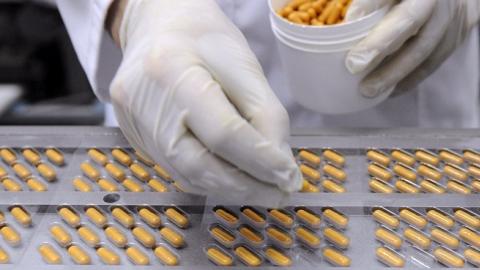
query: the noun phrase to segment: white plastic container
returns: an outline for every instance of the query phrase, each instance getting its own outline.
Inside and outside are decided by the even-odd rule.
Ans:
[[[326,114],[346,114],[361,111],[373,107],[387,99],[393,90],[386,91],[376,98],[366,98],[359,93],[359,83],[366,74],[352,75],[345,66],[345,59],[349,50],[368,35],[369,31],[384,17],[388,10],[386,7],[356,21],[330,26],[323,26],[319,27],[300,25],[292,23],[279,16],[276,12],[286,5],[291,0],[269,0],[271,13],[270,18],[273,31],[276,36],[282,62],[284,66],[292,95],[301,105],[315,111]]]

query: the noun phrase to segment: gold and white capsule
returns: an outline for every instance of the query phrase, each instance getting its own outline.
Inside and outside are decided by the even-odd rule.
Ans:
[[[300,150],[298,155],[301,160],[306,162],[315,167],[319,166],[321,162],[321,157],[316,154],[312,152],[305,150]]]
[[[458,209],[454,211],[454,215],[456,219],[464,224],[469,226],[475,229],[480,229],[480,217],[474,214],[462,209]]]
[[[134,163],[130,165],[130,169],[134,176],[141,180],[141,181],[146,182],[150,179],[150,175],[148,171],[141,165],[137,163]]]
[[[372,192],[378,193],[382,193],[389,194],[394,193],[394,189],[389,185],[378,179],[374,178],[369,181],[369,187]]]
[[[399,219],[395,216],[387,211],[381,209],[377,209],[373,211],[372,215],[376,221],[392,229],[396,229],[399,227],[400,223]]]
[[[454,164],[458,166],[462,165],[464,162],[463,158],[459,155],[458,154],[448,150],[441,150],[439,153],[439,158],[445,162],[448,163]]]
[[[35,166],[39,163],[40,163],[41,159],[40,155],[35,151],[32,149],[29,148],[27,149],[22,150],[22,154],[25,159],[26,160],[31,164]]]
[[[55,165],[60,166],[64,165],[65,161],[65,159],[62,153],[53,148],[48,148],[50,149],[45,150],[45,154],[50,162],[54,163]]]
[[[343,167],[345,164],[345,157],[341,154],[335,151],[331,150],[328,149],[323,152],[323,157],[330,162],[340,167]]]
[[[92,192],[93,190],[92,186],[89,183],[78,177],[74,179],[73,182],[72,182],[75,189],[76,190],[80,192]]]
[[[121,149],[113,149],[111,152],[114,159],[118,162],[127,167],[131,165],[133,161],[131,157],[126,152]]]
[[[405,164],[409,166],[413,166],[416,162],[415,158],[409,153],[405,151],[397,149],[398,150],[393,150],[391,153],[392,158],[398,162]]]
[[[87,162],[83,162],[80,166],[83,173],[90,179],[94,181],[95,181],[100,178],[100,171],[97,169],[91,164]]]
[[[61,226],[59,225],[52,225],[49,230],[52,237],[60,246],[65,247],[71,244],[72,240],[70,233]]]
[[[139,210],[138,213],[141,219],[150,226],[154,228],[157,228],[161,226],[161,220],[160,216],[151,210],[147,208],[143,208]]]
[[[108,160],[108,156],[99,150],[94,148],[90,149],[87,151],[89,157],[98,164],[102,166],[104,166],[107,164]]]
[[[85,210],[85,214],[93,224],[95,224],[97,227],[102,228],[107,224],[108,220],[106,216],[95,207],[89,207]]]
[[[424,217],[410,209],[401,209],[399,213],[400,217],[405,221],[411,225],[412,225],[420,229],[424,229],[428,223],[428,222]]]
[[[62,262],[62,258],[60,254],[49,244],[43,244],[38,247],[38,251],[43,259],[47,264],[53,264],[51,265],[57,264],[61,264]]]
[[[377,163],[380,164],[385,167],[388,167],[391,161],[390,157],[387,155],[379,151],[375,150],[370,150],[368,151],[367,152],[367,157],[369,160]]]
[[[63,220],[72,227],[75,228],[79,226],[81,221],[80,216],[69,208],[70,207],[63,207],[58,210],[58,213]]]
[[[391,172],[387,169],[377,164],[373,163],[368,166],[368,170],[369,174],[375,177],[384,181],[390,181],[393,176]]]

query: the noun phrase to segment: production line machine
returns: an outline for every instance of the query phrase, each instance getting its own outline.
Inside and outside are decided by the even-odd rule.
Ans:
[[[270,209],[248,204],[230,205],[216,199],[186,194],[175,180],[179,177],[164,164],[156,164],[134,152],[118,129],[92,127],[1,127],[0,133],[0,269],[131,269],[137,265],[145,269],[242,269],[250,267],[272,268],[315,269],[321,268],[368,269],[404,268],[408,269],[477,268],[480,264],[480,132],[472,130],[342,130],[296,131],[290,142],[305,179],[302,191],[292,195],[285,207]]]

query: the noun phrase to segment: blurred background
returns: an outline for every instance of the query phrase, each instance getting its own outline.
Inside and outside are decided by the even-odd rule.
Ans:
[[[0,0],[0,125],[96,125],[103,124],[104,118],[104,107],[95,97],[90,87],[84,72],[79,63],[57,8],[41,3],[26,1]]]

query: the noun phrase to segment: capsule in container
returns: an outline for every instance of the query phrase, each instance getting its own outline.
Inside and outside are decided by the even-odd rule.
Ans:
[[[454,215],[456,219],[464,224],[469,226],[475,229],[480,229],[480,217],[479,217],[475,214],[467,210],[463,209],[457,209],[454,211]]]
[[[452,229],[455,224],[455,222],[453,218],[452,218],[447,214],[439,210],[435,209],[429,209],[426,216],[428,219],[441,226],[447,229]]]
[[[32,174],[30,170],[24,165],[20,163],[16,163],[12,166],[13,170],[18,177],[24,180],[25,180],[33,175]]]
[[[399,192],[404,193],[416,194],[420,192],[420,189],[414,184],[407,180],[406,180],[400,179],[402,180],[397,180],[397,183],[396,181],[395,185],[396,188]]]
[[[144,228],[140,226],[137,226],[132,229],[132,234],[138,242],[140,242],[144,247],[148,248],[152,248],[156,245],[156,240],[154,235]]]
[[[395,233],[386,228],[382,227],[376,229],[375,233],[376,239],[385,244],[393,248],[398,250],[402,247],[403,241],[401,237],[400,237]]]
[[[120,258],[114,251],[107,247],[104,246],[97,248],[96,252],[98,256],[104,264],[109,265],[119,265],[121,261]]]
[[[23,150],[22,149],[22,154],[25,159],[26,160],[31,164],[35,166],[39,163],[40,163],[41,159],[40,155],[34,150],[30,148],[28,148]]]
[[[15,206],[10,209],[11,216],[12,215],[18,223],[25,227],[28,227],[32,225],[32,219],[29,213],[22,207],[18,206]]]
[[[471,163],[476,164],[480,164],[480,153],[477,152],[473,150],[467,150],[463,152],[463,155],[464,159]]]
[[[351,259],[338,250],[329,247],[329,248],[324,248],[322,254],[324,259],[334,266],[343,267],[349,267],[351,264]]]
[[[220,248],[216,246],[213,245],[206,248],[205,252],[209,260],[213,262],[215,264],[219,266],[231,266],[233,263],[233,259],[230,254],[227,253],[227,252]]]
[[[0,155],[3,161],[9,165],[11,165],[16,162],[17,158],[16,154],[15,153],[12,149],[7,148],[4,148],[0,149]]]
[[[59,208],[58,213],[63,220],[69,225],[74,228],[78,227],[80,224],[81,220],[79,215],[69,207],[67,206]]]
[[[293,240],[289,233],[273,225],[268,227],[267,226],[266,233],[268,237],[268,238],[285,248],[291,248],[293,245]]]
[[[397,164],[393,167],[393,171],[399,176],[407,180],[414,182],[417,180],[417,176],[414,170],[401,164]]]
[[[87,265],[91,264],[91,259],[89,255],[84,249],[77,245],[71,245],[71,246],[67,248],[67,251],[70,256],[75,263],[79,265]]]
[[[431,179],[436,181],[440,181],[442,178],[442,173],[432,166],[427,164],[421,164],[417,169],[418,174],[426,178]]]
[[[416,161],[414,157],[409,153],[403,150],[398,149],[391,151],[391,156],[395,161],[411,166],[415,165]]]
[[[93,181],[95,181],[100,178],[101,175],[99,170],[97,169],[91,164],[87,162],[83,162],[80,166],[83,173],[86,176]]]
[[[423,191],[427,193],[442,194],[446,193],[446,189],[442,186],[435,182],[430,180],[424,180],[420,182],[420,186],[422,190]]]
[[[412,209],[404,208],[400,210],[399,215],[404,221],[420,229],[424,229],[427,225],[428,223],[427,221],[422,215]]]
[[[472,248],[468,248],[464,250],[464,256],[467,261],[476,266],[480,266],[480,251],[477,250]]]
[[[381,166],[381,165],[374,163],[373,163],[368,166],[368,171],[371,176],[375,177],[384,181],[390,181],[393,176],[391,172],[386,168]]]
[[[368,150],[367,153],[367,158],[371,161],[375,162],[385,167],[387,167],[389,166],[391,161],[390,157],[386,154],[378,150]]]
[[[241,236],[245,239],[251,244],[257,246],[261,245],[263,243],[264,239],[262,234],[251,227],[247,225],[241,225],[238,229],[239,232]]]
[[[321,218],[311,210],[304,208],[297,208],[295,211],[297,219],[301,221],[305,224],[312,228],[316,229],[320,228],[321,222]]]
[[[54,247],[49,244],[44,243],[46,244],[41,244],[37,249],[41,256],[44,261],[48,264],[61,264],[62,262],[62,258],[60,254],[54,249]]]
[[[254,252],[249,248],[246,246],[242,245],[235,248],[234,247],[234,252],[237,257],[238,258],[246,265],[250,267],[254,267],[259,266],[262,264],[262,258]]]
[[[91,222],[97,226],[97,227],[102,228],[107,224],[108,220],[105,214],[100,211],[100,210],[93,206],[89,206],[91,207],[87,207],[85,211],[85,214]]]
[[[142,250],[135,246],[130,246],[125,249],[125,252],[130,261],[135,265],[148,265],[150,264],[150,260],[147,254],[145,254]]]
[[[142,192],[144,192],[144,190],[141,184],[140,184],[134,180],[130,178],[126,178],[122,183],[122,186],[128,191],[137,193]]]
[[[156,174],[162,178],[163,179],[167,181],[172,181],[172,177],[170,173],[168,171],[158,164],[155,164],[153,168]]]
[[[168,192],[168,188],[163,183],[158,180],[154,179],[152,179],[148,181],[148,185],[153,191],[158,192],[164,193],[162,192]]]
[[[320,172],[319,171],[304,164],[301,164],[299,167],[303,175],[304,176],[309,179],[313,181],[317,181],[320,180],[321,176]]]
[[[283,267],[287,267],[291,265],[292,263],[292,259],[286,254],[278,249],[277,249],[273,247],[267,247],[264,251],[265,256],[273,265]]]
[[[421,149],[423,150],[419,150],[415,151],[415,158],[419,161],[435,166],[438,166],[440,162],[440,161],[439,157],[435,154],[427,150]]]
[[[390,267],[394,267],[399,268],[404,267],[405,263],[405,259],[400,255],[396,252],[386,247],[380,247],[376,249],[376,256],[379,261]]]
[[[323,173],[328,176],[338,181],[344,182],[347,178],[347,174],[344,171],[329,164],[328,164],[323,167]]]
[[[435,228],[432,228],[430,232],[431,238],[435,241],[444,245],[452,249],[458,249],[460,245],[460,241],[454,236],[450,233],[442,229],[434,227]]]
[[[464,266],[464,260],[460,256],[453,252],[441,247],[437,248],[433,251],[433,254],[438,262],[452,268],[463,268]]]
[[[234,234],[227,229],[218,224],[215,224],[210,227],[209,231],[211,236],[216,240],[223,245],[227,247],[231,247],[234,243],[236,238]]]
[[[443,170],[445,174],[453,179],[458,180],[464,182],[468,180],[468,174],[466,171],[459,167],[454,165],[448,164],[443,168]]]
[[[134,163],[130,165],[130,169],[134,176],[141,180],[141,181],[146,182],[151,179],[150,173],[141,165],[137,163]]]
[[[105,168],[108,174],[117,181],[121,182],[125,180],[126,176],[125,172],[119,167],[116,165],[112,163],[107,163],[106,165],[105,163]]]
[[[472,192],[470,188],[464,184],[455,180],[449,180],[446,186],[448,190],[454,193],[465,195],[469,195]]]
[[[213,210],[215,215],[217,219],[229,226],[233,227],[238,223],[239,219],[233,212],[223,207],[215,207]]]
[[[128,167],[128,166],[132,164],[133,161],[132,160],[130,156],[124,150],[120,149],[113,149],[111,152],[114,159],[121,164]]]
[[[341,154],[336,151],[329,149],[328,149],[323,152],[323,157],[328,161],[340,167],[343,167],[345,164],[345,157]]]
[[[186,213],[179,209],[175,207],[167,207],[164,212],[164,213],[169,220],[178,227],[184,229],[188,227],[189,225],[189,219]]]
[[[475,165],[472,165],[468,166],[467,170],[470,175],[476,178],[480,178],[480,167]]]
[[[49,230],[52,237],[60,246],[65,247],[66,247],[72,243],[72,238],[69,232],[61,226],[59,225],[52,225]]]
[[[135,220],[134,218],[128,211],[121,207],[116,207],[111,210],[112,215],[116,221],[126,228],[130,228],[134,226]]]
[[[37,170],[42,177],[49,182],[52,182],[56,180],[57,176],[55,169],[53,168],[49,165],[45,163],[41,163],[37,165]]]
[[[372,178],[369,182],[369,187],[372,192],[377,193],[391,194],[395,192],[393,188],[389,185],[381,180],[380,180],[376,178]]]
[[[47,191],[47,186],[38,180],[34,178],[30,178],[26,180],[27,184],[27,185],[29,188],[31,190],[35,192],[43,192]]]
[[[333,244],[337,247],[343,249],[347,249],[350,243],[350,239],[345,235],[337,230],[331,227],[327,227],[323,230],[323,234],[326,240]]]
[[[372,213],[372,215],[376,221],[392,229],[398,229],[400,222],[396,215],[395,215],[391,212],[385,209],[375,209]]]
[[[319,166],[321,162],[321,157],[316,154],[310,151],[304,150],[300,150],[298,155],[299,157],[302,161],[306,162],[315,167]]]
[[[0,246],[0,264],[5,264],[9,263],[10,259],[10,257],[8,253],[2,248]]]
[[[331,224],[339,228],[344,229],[348,226],[348,217],[330,208],[328,208],[323,211],[323,215],[326,220]]]
[[[247,206],[245,206],[241,208],[241,212],[242,214],[249,222],[257,227],[264,227],[266,224],[266,220],[264,215],[256,210],[255,208]]]
[[[102,166],[104,166],[107,164],[108,160],[108,156],[106,155],[101,151],[97,149],[93,148],[91,149],[89,149],[87,153],[90,158],[98,164]]]
[[[428,236],[427,236],[423,233],[413,228],[408,227],[404,231],[404,235],[405,239],[414,245],[424,250],[428,250],[431,246],[431,241]]]
[[[345,193],[346,191],[346,190],[343,185],[338,184],[334,181],[327,179],[322,182],[322,186],[324,190],[330,193]]]
[[[97,233],[90,228],[86,226],[80,226],[77,230],[77,232],[80,237],[87,245],[91,247],[95,247],[99,245],[100,243],[100,238]]]
[[[104,230],[106,237],[116,246],[122,248],[126,246],[128,241],[127,237],[123,234],[123,232],[114,226],[112,225],[108,225]]]
[[[97,183],[101,190],[107,192],[114,192],[118,191],[118,189],[117,185],[113,182],[109,180],[102,178],[100,178]]]
[[[182,235],[173,229],[170,228],[165,226],[159,230],[159,232],[163,239],[171,245],[176,248],[180,248],[186,245],[183,235]]]
[[[280,209],[269,209],[268,212],[269,216],[278,224],[282,225],[283,227],[290,228],[293,226],[294,222],[294,220],[292,216],[284,210]]]
[[[149,208],[145,207],[138,210],[138,213],[141,219],[151,227],[156,228],[160,227],[162,223],[161,220],[160,216],[154,211]]]
[[[472,245],[477,248],[480,248],[480,234],[468,228],[464,227],[462,227],[459,231],[458,233],[460,237],[463,241]]]
[[[76,191],[83,192],[92,192],[93,190],[92,186],[89,183],[82,179],[78,177],[74,179],[72,183]]]
[[[317,234],[310,230],[302,226],[300,226],[295,229],[295,235],[297,240],[298,240],[308,247],[314,249],[316,249],[320,247],[321,241],[320,237]]]
[[[441,150],[438,155],[441,160],[447,163],[456,164],[454,165],[461,166],[464,162],[463,157],[456,153],[447,149],[443,149],[445,150]]]
[[[45,150],[45,155],[46,155],[48,160],[54,164],[58,166],[63,166],[65,163],[65,159],[62,153],[59,151],[53,148],[49,148]]]
[[[302,187],[300,191],[300,192],[305,193],[316,193],[320,192],[320,190],[317,186],[313,184],[309,181],[304,179],[303,182]]]
[[[20,245],[21,241],[21,237],[19,233],[12,227],[7,224],[6,224],[0,227],[0,234],[6,243],[13,247],[16,247]]]

